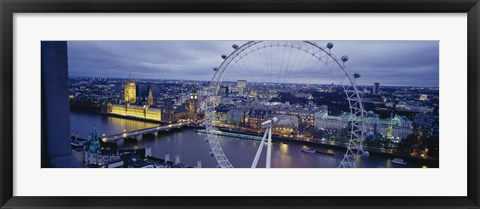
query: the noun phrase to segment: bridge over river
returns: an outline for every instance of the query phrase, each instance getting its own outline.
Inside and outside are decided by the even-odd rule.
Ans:
[[[140,129],[128,131],[125,130],[121,133],[106,136],[102,136],[101,139],[104,142],[112,142],[112,141],[116,143],[121,140],[128,138],[135,138],[139,140],[142,139],[143,136],[147,134],[152,134],[156,137],[157,137],[159,132],[166,131],[170,131],[171,129],[180,128],[190,125],[189,123],[177,123],[175,124],[161,125],[157,126]]]

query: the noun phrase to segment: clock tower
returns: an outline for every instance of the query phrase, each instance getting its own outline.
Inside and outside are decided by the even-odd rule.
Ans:
[[[189,110],[190,110],[191,120],[195,122],[197,121],[197,105],[198,97],[196,89],[195,88],[191,91],[190,95]]]

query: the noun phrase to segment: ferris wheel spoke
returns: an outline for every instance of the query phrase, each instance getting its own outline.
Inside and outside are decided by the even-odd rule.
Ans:
[[[239,61],[237,60],[232,64],[234,65],[229,66],[229,68],[225,70],[232,73],[232,74],[235,73],[235,77],[238,77],[243,76],[246,80],[246,75],[245,75],[244,71],[238,69],[238,65],[235,64]],[[240,74],[241,72],[241,76]]]
[[[243,65],[243,67],[247,72],[247,73],[252,81],[254,81],[255,76],[253,76],[254,74],[253,75],[249,67],[245,64],[244,59],[242,59],[240,60],[242,67]]]
[[[286,61],[287,59],[287,61],[285,65],[285,72],[283,76],[283,83],[286,83],[287,76],[288,74],[288,70],[290,65],[291,55],[292,51],[291,51],[289,46],[285,42],[285,47],[288,49],[286,50],[288,53]]]
[[[327,62],[320,59],[315,55],[322,52],[315,51],[315,49],[313,49],[311,55],[313,57],[318,58],[316,59],[311,59],[315,61],[313,64],[314,65],[311,65],[309,70],[307,74],[306,72],[306,75],[310,75],[310,73],[315,73],[317,69],[317,65],[320,63],[321,63],[325,64],[323,65],[324,67],[327,63]],[[310,76],[310,78],[306,78],[308,79],[304,82],[307,84],[311,84],[309,83],[316,77],[314,76]],[[318,72],[320,71],[322,70],[318,70]]]
[[[315,78],[316,79],[318,74],[324,71],[325,67],[326,67],[330,64],[327,59],[327,61],[325,62],[320,61],[315,64],[313,68],[314,73],[312,77],[306,82],[308,83],[313,82]],[[334,69],[331,67],[330,67],[328,72],[319,80],[318,79],[317,84],[321,84],[321,81],[327,77]],[[323,64],[320,69],[317,69],[317,67],[319,63],[323,63]]]
[[[304,52],[302,52],[303,55],[300,62],[298,63],[307,63],[302,66],[298,66],[298,72],[295,74],[299,75],[293,79],[293,83],[305,83],[301,81],[303,81],[305,74],[306,76],[305,71],[309,70],[308,69],[308,67],[312,60],[316,60],[315,59],[311,59],[311,55],[306,48],[309,46],[305,45],[305,49],[298,49]],[[303,45],[303,42],[302,43]],[[305,60],[306,59],[308,60]]]
[[[280,78],[279,78],[284,84],[287,76],[288,65],[288,62],[285,62],[285,56],[289,51],[288,56],[289,58],[290,56],[290,50],[283,50],[281,66],[282,66],[282,72],[280,72]],[[282,46],[282,47],[287,48],[287,42],[284,42]],[[291,60],[287,58],[287,61]],[[285,70],[283,70],[283,67],[285,67]],[[284,72],[286,73],[283,73]]]
[[[315,59],[308,59],[310,60],[308,64],[304,69],[304,77],[302,81],[302,83],[309,84],[308,80],[312,79],[307,76],[310,75],[315,68],[317,64],[322,62],[322,61]]]
[[[295,71],[296,63],[298,56],[299,52],[298,50],[294,50],[295,48],[295,46],[292,47],[292,48],[295,53],[295,55],[292,61],[292,68],[289,69],[292,71],[292,74],[295,75]],[[289,83],[293,82],[292,81],[291,79]],[[291,78],[293,78],[293,76],[292,77],[288,76]]]

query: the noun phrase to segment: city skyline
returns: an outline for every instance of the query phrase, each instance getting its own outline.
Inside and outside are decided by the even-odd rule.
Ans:
[[[44,42],[42,44],[42,73],[48,77],[41,77],[46,93],[42,96],[47,102],[48,112],[42,113],[42,118],[56,118],[46,130],[50,133],[60,134],[52,141],[65,143],[57,149],[47,149],[42,145],[42,156],[57,153],[71,155],[71,160],[65,164],[51,164],[42,158],[42,166],[51,167],[130,168],[294,168],[439,168],[439,107],[439,88],[418,88],[410,86],[386,87],[389,83],[365,72],[353,70],[345,73],[345,64],[350,64],[348,56],[330,55],[334,44],[328,41],[324,48],[318,47],[324,44],[305,41],[252,41],[241,46],[234,44],[228,46],[233,52],[230,56],[220,55],[225,60],[220,67],[207,70],[214,73],[211,83],[201,81],[203,76],[187,75],[188,69],[169,66],[170,71],[156,65],[141,72],[145,75],[152,71],[162,71],[165,75],[162,79],[191,79],[192,81],[161,81],[143,80],[125,70],[110,71],[128,75],[128,79],[106,79],[110,73],[105,71],[95,79],[67,75],[72,66],[68,66],[67,42]],[[416,66],[431,66],[431,52],[429,56],[419,57],[403,65],[410,70]],[[132,53],[143,60],[150,55],[132,49],[126,59],[116,61],[122,66],[128,63],[132,64]],[[108,69],[112,60],[104,57],[107,52],[102,52],[96,59]],[[413,71],[416,75],[403,81],[417,81],[421,79],[421,72]],[[170,54],[172,62],[185,54]],[[211,55],[195,55],[199,62]],[[110,51],[125,52],[123,45]],[[435,77],[435,68],[424,72]],[[189,66],[192,62],[186,61],[176,67]],[[263,157],[262,150],[266,143],[267,154]],[[180,78],[174,78],[168,74],[176,72]],[[388,78],[401,79],[392,73]],[[198,50],[206,48],[201,44],[197,44]],[[363,85],[364,81],[369,87],[354,88]],[[147,59],[158,60],[158,55]],[[159,79],[152,76],[143,79]],[[115,54],[116,59],[123,57]],[[416,86],[422,84],[411,82]],[[188,53],[199,53],[193,50]]]
[[[279,121],[272,130],[273,136],[285,141],[274,145],[281,156],[296,157],[306,155],[325,160],[331,158],[337,159],[319,167],[336,167],[342,158],[341,151],[325,150],[320,147],[325,144],[336,147],[345,147],[348,140],[350,117],[357,117],[348,112],[349,107],[345,98],[341,96],[342,88],[329,86],[320,88],[291,85],[271,85],[268,91],[263,85],[251,85],[246,81],[240,80],[219,92],[220,102],[209,119],[205,101],[209,98],[199,81],[177,83],[171,82],[137,83],[133,81],[125,82],[111,79],[69,78],[70,108],[74,110],[71,130],[75,138],[80,138],[79,142],[73,141],[75,154],[83,154],[76,144],[87,143],[82,139],[95,138],[99,129],[103,143],[116,143],[123,138],[120,151],[140,148],[140,153],[150,153],[161,160],[150,161],[146,159],[145,163],[133,163],[122,160],[128,164],[117,165],[117,155],[111,155],[111,151],[98,152],[99,146],[94,146],[95,151],[89,153],[108,155],[107,161],[97,161],[97,155],[86,154],[87,157],[78,156],[81,162],[112,166],[140,167],[144,166],[165,167],[195,167],[219,167],[214,160],[204,153],[210,152],[203,146],[202,152],[184,151],[193,147],[200,147],[207,141],[206,134],[208,129],[203,127],[204,121],[211,121],[224,137],[233,137],[237,139],[228,143],[244,143],[245,137],[254,145],[259,145],[249,137],[258,137],[262,130],[260,124],[274,115]],[[438,89],[400,87],[384,88],[379,84],[376,88],[364,93],[363,101],[365,111],[369,112],[364,121],[368,130],[363,146],[367,151],[367,159],[372,151],[373,161],[363,161],[361,167],[409,167],[437,167],[438,157]],[[181,129],[178,144],[173,145],[170,140],[160,148],[155,145],[162,142],[153,139],[166,137],[159,130],[166,131],[173,126]],[[316,167],[315,162],[307,159],[298,165],[275,158],[272,162],[274,167]],[[394,154],[393,165],[383,159],[379,161],[374,153],[387,153]],[[249,161],[238,162],[242,157],[234,155],[235,167],[249,167]],[[307,143],[299,146],[289,143],[290,139]],[[99,112],[98,117],[93,115],[88,116],[78,112]],[[201,144],[184,146],[183,138],[189,138],[188,142]],[[421,165],[411,161],[405,162],[402,158],[421,160]],[[163,160],[173,162],[170,153],[175,156],[175,164],[166,164]],[[252,156],[255,149],[262,146],[248,146]],[[229,157],[236,152],[227,148]],[[180,128],[188,124],[195,128]],[[343,167],[353,166],[344,162]],[[268,94],[273,89],[277,94]],[[183,137],[184,134],[194,134],[190,136]]]
[[[69,62],[69,76],[76,77],[126,78],[130,76],[136,79],[191,80],[210,81],[214,73],[212,68],[217,66],[222,62],[221,55],[231,53],[233,44],[241,45],[246,42],[238,41],[75,41],[68,42]],[[405,86],[438,87],[439,80],[438,65],[438,41],[332,41],[335,45],[331,52],[338,56],[347,55],[351,58],[346,64],[347,69],[350,73],[359,72],[363,76],[358,82],[359,85],[371,85],[375,82],[380,82],[384,86]],[[319,41],[321,45],[329,41]],[[178,48],[184,50],[173,50]]]

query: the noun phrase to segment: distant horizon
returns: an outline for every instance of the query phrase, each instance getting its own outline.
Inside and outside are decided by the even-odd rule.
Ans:
[[[191,82],[197,81],[206,82],[210,82],[210,80],[192,80],[172,79],[153,79],[135,78],[131,78],[105,77],[95,77],[75,76],[69,76],[68,79],[75,78],[96,79],[101,78],[99,79],[103,79],[122,80],[135,80],[133,81],[141,80],[162,81],[193,81]],[[411,87],[430,88],[440,88],[437,86],[421,86],[401,85],[385,85],[379,82],[381,88],[382,86],[387,87]],[[302,83],[282,83],[262,82],[249,82],[247,79],[247,83],[262,83],[281,84],[285,84],[306,85],[331,85],[326,83],[322,84]],[[367,84],[356,84],[356,86],[360,86],[362,87],[369,86],[373,86],[373,82],[371,85]],[[225,82],[237,82],[235,81],[222,81]],[[342,85],[340,84],[333,84],[333,85],[338,86]]]

